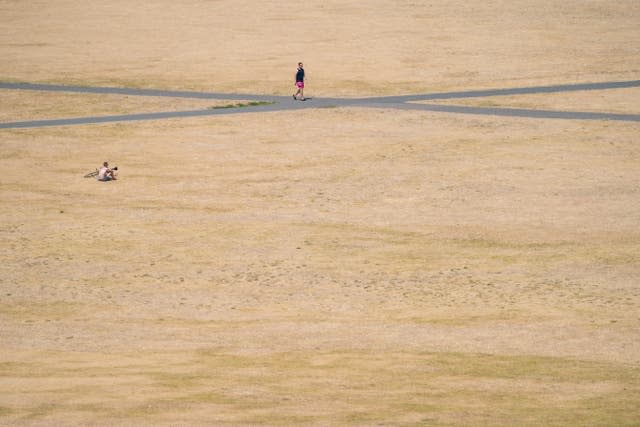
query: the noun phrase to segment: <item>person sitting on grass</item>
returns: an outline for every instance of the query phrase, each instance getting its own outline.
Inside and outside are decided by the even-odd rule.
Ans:
[[[99,170],[97,177],[98,181],[104,181],[104,182],[112,180],[116,180],[116,175],[115,171],[117,171],[117,167],[113,168],[115,169],[110,169],[108,166],[108,162],[105,161],[102,166]]]

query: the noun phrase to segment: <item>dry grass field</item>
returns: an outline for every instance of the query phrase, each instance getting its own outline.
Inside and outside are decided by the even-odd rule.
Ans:
[[[498,117],[349,107],[0,131],[0,425],[209,425],[640,426],[640,126],[637,122],[589,121]],[[305,61],[309,96],[369,96],[639,79],[640,73],[640,3],[633,1],[325,1],[319,2],[259,1],[30,2],[0,0],[0,81],[140,87],[254,94],[291,94],[296,62]],[[227,101],[0,90],[0,122],[23,120],[213,108]],[[445,101],[453,104],[639,114],[638,88]],[[81,177],[105,160],[120,167],[119,181],[107,183]]]

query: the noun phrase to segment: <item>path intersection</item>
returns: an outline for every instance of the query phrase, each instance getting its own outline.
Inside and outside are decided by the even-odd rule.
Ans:
[[[591,91],[640,87],[640,80],[592,83],[466,91],[397,96],[354,98],[314,98],[304,102],[294,100],[289,96],[279,96],[179,91],[106,87],[73,86],[46,84],[0,82],[0,90],[13,90],[59,92],[181,98],[253,101],[266,103],[258,105],[239,108],[220,108],[119,115],[21,121],[0,123],[0,129],[30,128],[148,120],[189,117],[222,115],[317,108],[359,107],[410,110],[463,114],[549,119],[586,120],[640,121],[640,114],[630,114],[509,108],[433,104],[416,102],[477,98],[516,95],[545,94],[582,91]]]

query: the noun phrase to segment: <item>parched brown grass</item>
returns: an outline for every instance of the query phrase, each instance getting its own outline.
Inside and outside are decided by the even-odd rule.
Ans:
[[[545,120],[358,108],[327,108],[296,111],[0,131],[0,425],[347,425],[634,426],[640,418],[640,311],[639,125],[631,122]],[[453,2],[443,3],[329,2],[306,4],[259,2],[158,2],[142,5],[113,1],[89,7],[64,1],[52,3],[0,2],[0,80],[115,85],[253,93],[288,93],[296,61],[303,60],[309,72],[309,95],[359,96],[638,78],[638,5],[634,2]],[[207,108],[226,105],[228,101],[179,100],[0,90],[2,121]],[[636,89],[469,100],[528,108],[637,113]],[[119,181],[107,183],[81,177],[106,160],[120,168]]]
[[[65,93],[38,91],[22,91],[6,90],[0,92],[0,103],[11,106],[11,108],[0,111],[0,121],[5,122],[97,116],[118,115],[173,111],[198,110],[226,107],[230,105],[236,105],[237,101],[210,99],[206,100],[196,99],[169,98],[155,97],[100,94]]]
[[[23,409],[29,413],[28,422],[45,418],[52,423],[67,423],[88,414],[99,424],[171,424],[228,423],[248,425],[331,424],[369,424],[373,423],[447,425],[488,423],[494,425],[512,425],[514,418],[521,425],[584,425],[583,419],[594,425],[608,424],[613,417],[618,425],[634,425],[634,413],[625,413],[638,398],[638,389],[624,390],[618,384],[637,373],[632,369],[624,370],[605,363],[571,361],[555,358],[456,353],[408,353],[395,351],[375,353],[357,351],[286,353],[263,355],[236,355],[210,350],[197,351],[147,352],[132,354],[109,354],[77,353],[70,359],[67,352],[38,354],[37,364],[29,359],[3,364],[18,377],[28,376],[40,385]],[[128,395],[125,400],[118,397],[124,392]],[[57,363],[42,362],[53,358]],[[66,378],[62,384],[56,378]]]
[[[229,0],[138,3],[120,0],[84,5],[68,0],[22,4],[8,0],[2,3],[2,78],[28,81],[211,90],[229,92],[290,94],[297,61],[305,62],[310,88],[316,96],[337,95],[359,96],[467,88],[498,87],[636,79],[640,70],[637,47],[640,41],[637,27],[640,11],[636,1],[605,2],[505,0],[434,2],[368,0],[364,2],[327,1],[302,4],[291,2],[234,2]]]

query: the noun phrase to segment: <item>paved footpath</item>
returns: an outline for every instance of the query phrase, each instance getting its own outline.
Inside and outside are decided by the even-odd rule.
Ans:
[[[62,119],[36,120],[0,123],[0,129],[32,128],[52,126],[62,126],[175,118],[266,112],[312,108],[345,107],[358,107],[425,111],[461,114],[572,120],[606,120],[639,122],[640,114],[627,114],[507,108],[481,107],[419,103],[415,102],[533,94],[544,94],[640,87],[640,80],[624,81],[497,89],[450,92],[397,96],[358,98],[313,98],[303,102],[295,101],[290,97],[280,96],[160,90],[154,89],[139,89],[108,87],[94,87],[25,83],[0,83],[0,89],[11,90],[61,92],[139,96],[267,102],[267,104],[234,108],[222,108],[104,116],[79,117]]]

